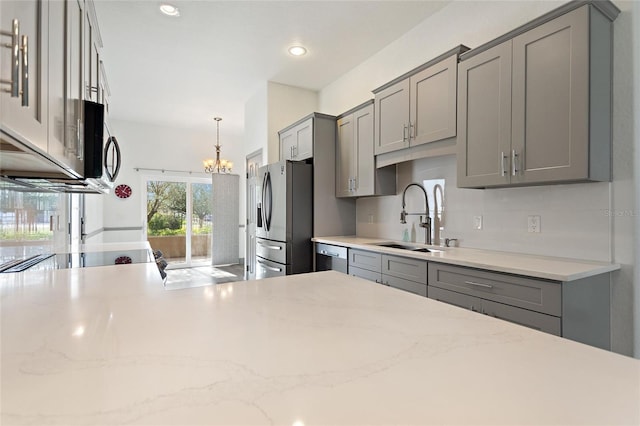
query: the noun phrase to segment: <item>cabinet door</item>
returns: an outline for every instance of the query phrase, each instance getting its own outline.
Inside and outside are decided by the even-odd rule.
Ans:
[[[480,312],[482,307],[482,300],[476,297],[441,289],[436,287],[428,286],[428,298],[432,299],[473,311]]]
[[[382,274],[382,283],[397,289],[403,290],[408,292],[426,297],[427,295],[427,284],[420,283],[405,279],[389,275]]]
[[[513,43],[513,113],[512,146],[516,172],[511,182],[522,183],[582,179],[588,177],[589,133],[589,23],[589,6],[584,6],[514,38]]]
[[[83,162],[65,146],[67,128],[65,124],[65,88],[67,84],[65,57],[66,53],[65,36],[67,21],[65,2],[54,1],[49,3],[49,46],[48,53],[49,67],[48,71],[49,75],[49,106],[48,111],[49,115],[48,124],[49,128],[48,143],[48,154],[59,162],[72,169],[82,176],[83,172]]]
[[[84,137],[82,130],[82,120],[83,68],[82,60],[83,32],[83,2],[76,0],[67,0],[67,29],[66,82],[66,92],[65,97],[66,101],[65,116],[65,148],[69,154],[74,155],[79,159],[83,157]]]
[[[354,164],[356,157],[354,134],[354,116],[351,114],[337,120],[336,160],[336,197],[349,197],[353,195]]]
[[[409,146],[408,128],[409,110],[409,94],[410,88],[409,79],[406,79],[377,93],[375,97],[375,153],[376,155],[401,149]]]
[[[427,284],[427,262],[422,260],[382,254],[382,268],[381,273],[421,283],[425,285]]]
[[[380,272],[376,272],[352,266],[349,266],[348,274],[353,276],[362,278],[371,281],[378,283],[382,283],[382,280]]]
[[[294,153],[293,159],[298,161],[313,157],[313,118],[310,119],[302,123],[295,127],[296,138],[296,142],[294,146],[293,155]]]
[[[349,270],[351,271],[352,266],[380,273],[381,271],[381,254],[379,253],[362,250],[354,249],[349,249]]]
[[[458,147],[457,166],[457,187],[481,187],[508,184],[510,180],[509,173],[509,156],[511,145],[511,41],[507,41],[459,64],[457,142]]]
[[[561,335],[561,319],[558,317],[539,313],[507,305],[486,300],[482,300],[482,313],[491,316],[541,331],[559,336]]]
[[[23,142],[28,142],[46,152],[47,148],[48,113],[48,52],[48,2],[38,0],[2,1],[0,5],[0,31],[11,32],[13,28],[13,19],[17,20],[20,37],[15,40],[18,44],[12,45],[12,37],[2,36],[2,46],[0,46],[0,79],[11,80],[18,84],[18,97],[12,97],[10,84],[2,83],[0,93],[0,109],[2,113],[0,120],[0,129]],[[13,67],[17,62],[18,68]],[[18,71],[16,76],[14,69]]]
[[[457,75],[457,54],[410,77],[410,146],[418,145],[456,136]]]
[[[296,139],[294,129],[291,129],[287,131],[280,134],[280,161],[289,160],[293,160],[293,149],[296,143]]]
[[[354,181],[355,195],[359,196],[374,195],[376,191],[375,180],[375,174],[376,170],[375,166],[374,147],[374,106],[370,105],[354,113],[354,163]]]

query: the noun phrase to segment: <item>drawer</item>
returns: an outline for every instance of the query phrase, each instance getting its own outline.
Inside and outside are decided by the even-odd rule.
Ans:
[[[348,274],[353,276],[358,277],[378,283],[381,283],[381,275],[379,272],[375,272],[353,266],[349,266]]]
[[[287,275],[287,265],[282,264],[258,257],[256,257],[256,279],[259,279],[275,277],[279,277]]]
[[[285,264],[287,263],[286,258],[286,243],[269,240],[267,240],[260,238],[256,238],[256,254],[261,257],[267,259],[277,262]]]
[[[559,283],[479,270],[470,268],[435,263],[431,262],[429,266],[429,286],[445,289],[497,302],[551,315],[561,316],[561,284]]]
[[[556,335],[561,337],[561,318],[527,310],[490,301],[482,300],[482,310],[484,314],[537,330]]]
[[[422,260],[389,255],[382,255],[382,268],[381,272],[386,275],[390,275],[396,277],[401,278],[419,283],[427,284],[427,262]]]
[[[396,277],[382,274],[382,283],[389,286],[406,291],[419,295],[427,297],[427,285],[425,284],[419,283],[401,278]]]
[[[481,309],[482,299],[472,296],[438,288],[429,285],[428,290],[428,298],[432,299],[473,311],[479,312]]]
[[[369,270],[375,272],[381,272],[381,254],[373,252],[363,250],[353,249],[349,249],[349,266],[354,266],[360,268]]]

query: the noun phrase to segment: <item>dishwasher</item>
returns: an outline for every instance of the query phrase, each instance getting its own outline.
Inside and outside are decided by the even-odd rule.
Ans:
[[[316,267],[316,271],[320,271],[335,270],[346,274],[348,271],[347,248],[345,247],[330,245],[322,243],[316,243],[315,255]]]

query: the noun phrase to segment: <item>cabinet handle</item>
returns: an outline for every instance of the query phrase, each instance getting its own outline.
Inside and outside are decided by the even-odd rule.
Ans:
[[[352,178],[353,186],[353,191],[356,191],[357,189],[357,178],[353,177],[355,178]]]
[[[506,173],[505,160],[508,158],[504,151],[502,151],[500,155],[501,171],[501,176],[506,176]]]
[[[297,157],[298,153],[297,152],[297,148],[296,146],[292,146],[293,157]]]
[[[407,140],[407,126],[405,123],[403,126],[403,142],[406,142]]]
[[[409,142],[411,139],[415,139],[414,133],[414,129],[415,127],[413,123],[409,122]]]
[[[81,120],[82,119],[78,118],[76,124],[76,151],[75,149],[77,159],[81,159],[83,158],[83,154],[81,144]]]
[[[22,66],[21,81],[22,85],[21,98],[21,104],[24,108],[29,106],[29,72],[28,49],[28,38],[25,34],[22,37],[22,44],[21,48],[22,54]]]
[[[20,49],[19,42],[19,21],[13,18],[11,31],[0,31],[0,35],[11,37],[11,44],[5,44],[2,46],[11,49],[11,78],[8,80],[4,79],[0,80],[0,83],[10,85],[10,89],[3,90],[10,93],[12,97],[19,97],[19,65],[20,61],[19,54]]]
[[[493,286],[488,284],[479,283],[470,281],[465,281],[465,284],[482,287],[485,288],[493,288]]]
[[[264,243],[260,241],[258,241],[257,244],[262,246],[268,249],[275,250],[282,250],[282,247],[277,246],[273,245],[269,245]]]
[[[321,250],[320,254],[326,255],[332,257],[339,257],[339,254],[337,253],[328,252],[325,250]]]
[[[518,154],[516,151],[517,150],[512,150],[512,175],[515,176],[516,176],[519,171],[517,168],[517,160],[519,155]]]
[[[268,270],[276,272],[280,272],[283,270],[280,268],[272,267],[268,265],[266,265],[263,261],[259,260],[257,260],[258,263],[262,265],[262,267]]]

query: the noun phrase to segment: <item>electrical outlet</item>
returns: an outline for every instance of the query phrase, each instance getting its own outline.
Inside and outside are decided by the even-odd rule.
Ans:
[[[369,214],[368,217],[368,222],[369,224],[373,224],[374,222],[374,216],[373,214]]]
[[[477,230],[482,230],[483,228],[483,218],[480,214],[480,216],[474,216],[473,219],[473,228]]]
[[[541,217],[538,215],[532,215],[528,216],[528,232],[531,233],[540,233],[541,231]]]

